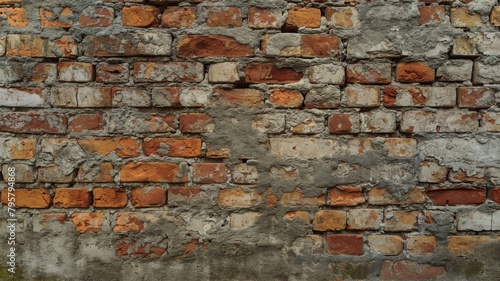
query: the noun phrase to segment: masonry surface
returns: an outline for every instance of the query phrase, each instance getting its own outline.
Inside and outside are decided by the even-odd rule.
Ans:
[[[219,1],[133,0],[46,0],[0,0],[0,152],[2,203],[0,218],[0,280],[100,281],[171,280],[247,281],[358,280],[499,280],[500,264],[500,4],[493,0],[404,0],[400,1],[362,0],[223,0]],[[16,274],[7,272],[7,212],[9,167],[16,169]]]

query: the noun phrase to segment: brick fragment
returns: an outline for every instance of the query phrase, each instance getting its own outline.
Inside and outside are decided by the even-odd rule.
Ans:
[[[387,84],[391,83],[392,77],[391,63],[359,63],[357,64],[349,64],[347,67],[347,83],[373,84]]]
[[[166,246],[157,245],[156,243],[152,242],[146,242],[142,243],[137,240],[131,240],[124,238],[118,240],[116,247],[116,255],[120,257],[127,256],[145,258],[160,258],[167,251]]]
[[[44,28],[61,28],[68,29],[72,27],[73,23],[73,19],[74,15],[71,9],[67,7],[61,10],[59,14],[55,15],[53,11],[40,8],[39,12],[40,16],[41,26]]]
[[[90,193],[87,189],[81,188],[56,188],[53,203],[56,208],[88,208],[90,205]]]
[[[457,230],[462,231],[470,230],[475,231],[487,231],[492,230],[493,214],[491,213],[485,213],[478,210],[463,210],[456,213]]]
[[[112,25],[114,20],[114,9],[109,7],[88,7],[81,11],[79,18],[80,26],[84,28],[95,27],[107,27]]]
[[[30,78],[28,79],[31,81],[48,84],[52,84],[52,83],[56,82],[57,76],[57,64],[53,63],[38,63],[33,67]]]
[[[5,20],[8,24],[10,27],[23,28],[27,27],[29,24],[29,20],[26,16],[26,13],[25,8],[0,8],[0,19]]]
[[[419,25],[423,25],[427,24],[438,23],[443,22],[446,18],[446,10],[445,6],[420,6],[418,7],[420,15],[418,22]]]
[[[139,143],[137,140],[129,138],[110,138],[97,137],[93,138],[79,139],[78,142],[85,152],[90,155],[91,154],[96,153],[103,157],[108,155],[114,151],[118,156],[122,158],[126,158],[135,157],[139,155]]]
[[[364,203],[366,200],[364,196],[360,187],[348,186],[338,186],[329,190],[330,205],[335,206],[355,206]]]
[[[136,115],[127,116],[128,118],[124,121],[120,116],[112,115],[108,122],[108,129],[110,133],[117,133],[122,134],[125,132],[133,133],[156,132],[174,132],[177,127],[176,122],[175,115],[171,114],[134,114]]]
[[[453,60],[447,60],[442,66],[438,67],[436,75],[439,81],[454,82],[461,82],[471,80],[472,76],[473,61],[469,60],[459,59],[455,59]]]
[[[104,223],[104,213],[73,213],[70,217],[71,222],[75,225],[76,233],[89,233],[91,232],[96,233],[102,232],[102,228]]]
[[[331,109],[339,108],[340,106],[341,94],[339,86],[332,86],[328,85],[321,88],[314,88],[309,91],[306,96],[304,102],[306,108]]]
[[[487,108],[493,105],[495,101],[494,97],[494,93],[491,91],[489,87],[459,87],[457,91],[458,93],[458,106],[464,108],[464,107],[469,108]]]
[[[168,207],[174,207],[188,205],[195,205],[203,203],[207,201],[206,195],[201,188],[195,187],[170,187],[168,190],[168,196],[167,194],[168,202]]]
[[[230,225],[231,229],[236,230],[240,230],[245,229],[254,225],[261,216],[262,214],[258,212],[248,212],[244,213],[231,213],[230,216]]]
[[[390,191],[385,188],[372,188],[368,193],[368,203],[374,205],[395,205],[412,204],[416,204],[425,202],[425,197],[423,188],[417,187],[406,193],[401,196],[397,196],[393,195]]]
[[[264,63],[260,64],[250,64],[246,66],[245,71],[245,82],[250,83],[259,83],[280,84],[284,84],[297,82],[301,80],[304,76],[302,72],[298,72],[291,68],[279,68],[275,65],[271,63]]]
[[[253,56],[253,48],[249,45],[239,43],[237,40],[231,37],[220,35],[187,35],[179,40],[177,47],[178,49],[177,56],[181,58],[192,58],[215,57],[238,57]]]
[[[47,189],[37,188],[30,189],[20,188],[16,188],[13,193],[15,196],[15,208],[27,208],[40,209],[49,208],[51,204],[51,198],[49,193]],[[4,188],[2,191],[2,202],[5,207],[8,203],[8,189]]]
[[[73,175],[72,173],[68,174],[64,174],[59,165],[49,165],[45,167],[40,167],[38,170],[38,182],[53,183],[71,183],[73,180]]]
[[[124,208],[127,204],[127,195],[125,190],[120,188],[94,188],[92,192],[93,196],[93,206],[99,208]]]
[[[143,148],[144,154],[148,156],[151,155],[165,156],[176,157],[196,157],[201,155],[201,150],[202,140],[198,138],[154,138],[150,139],[145,139],[143,144]]]
[[[299,91],[295,90],[291,90],[282,88],[275,88],[270,90],[269,102],[276,108],[299,108],[302,106],[304,99],[303,95]]]
[[[470,235],[466,236],[448,236],[448,250],[452,253],[457,256],[465,256],[477,253],[478,246],[485,245],[483,244],[494,242],[495,238],[490,236],[482,235]]]
[[[396,117],[395,113],[391,112],[387,112],[379,110],[373,111],[360,113],[360,117],[361,123],[360,128],[361,132],[374,133],[390,133],[396,131]]]
[[[125,6],[122,10],[122,22],[123,26],[140,27],[157,27],[159,23],[158,17],[159,19],[160,10],[153,6]]]
[[[441,183],[445,181],[447,177],[448,171],[446,167],[440,165],[433,162],[428,161],[424,161],[421,166],[420,175],[419,180],[420,178],[420,182],[431,183]]]
[[[198,183],[223,183],[227,181],[227,169],[225,164],[213,163],[196,163],[193,168],[193,182]]]
[[[208,10],[206,24],[210,27],[238,27],[242,25],[242,20],[241,9],[237,7],[208,7],[207,10]]]
[[[446,270],[444,266],[438,266],[427,264],[421,264],[414,261],[407,260],[395,261],[390,261],[388,260],[383,262],[380,275],[380,280],[432,280],[441,278],[446,276]]]
[[[261,45],[262,52],[267,56],[298,57],[314,58],[317,57],[339,57],[341,53],[342,47],[341,41],[337,36],[322,34],[307,34],[285,33],[277,33],[279,34],[268,35],[264,36]]]
[[[327,25],[329,28],[344,29],[351,29],[356,28],[359,24],[359,17],[358,12],[356,7],[327,7],[325,14],[327,21]]]
[[[152,102],[151,97],[147,91],[147,90],[134,87],[113,87],[112,90],[112,107],[150,107]]]
[[[400,236],[394,235],[372,235],[367,237],[369,247],[371,251],[379,254],[388,255],[398,255],[402,253],[403,249],[403,240]]]
[[[233,183],[246,184],[254,184],[259,182],[259,174],[256,166],[244,163],[240,163],[233,166],[231,170],[231,180]]]
[[[335,231],[342,230],[346,228],[346,212],[342,211],[330,210],[320,210],[315,213],[313,223],[314,230],[319,231]]]
[[[496,112],[485,112],[481,114],[482,118],[482,125],[487,131],[492,132],[500,132],[500,113]]]
[[[349,216],[347,222],[347,229],[352,230],[377,230],[381,228],[383,217],[383,210],[379,209],[350,209],[349,212]]]
[[[479,14],[470,12],[467,7],[459,7],[455,8],[451,8],[450,17],[451,21],[451,25],[454,27],[462,28],[481,27],[485,25],[482,22],[481,15]]]
[[[494,6],[492,9],[490,16],[490,24],[495,27],[500,26],[500,6]]]
[[[489,196],[491,200],[499,204],[500,204],[500,187],[497,187],[490,190],[490,196]]]
[[[258,29],[267,28],[278,29],[283,25],[284,19],[281,11],[272,9],[266,9],[255,7],[250,7],[248,10],[248,27]]]
[[[219,204],[221,208],[246,208],[250,207],[255,206],[263,202],[263,197],[254,189],[249,189],[249,193],[239,187],[238,188],[226,189],[222,189],[219,194]]]
[[[317,159],[325,157],[333,157],[337,151],[339,145],[337,140],[326,139],[296,138],[270,138],[270,153],[275,156],[281,158],[292,158],[313,159]]]
[[[172,28],[190,28],[194,26],[197,20],[197,16],[196,7],[174,7],[168,6],[164,11],[162,15],[161,22],[161,27]]]
[[[393,212],[386,211],[385,214],[384,227],[383,227],[385,231],[394,232],[415,230],[417,227],[417,211],[391,211]]]
[[[158,218],[153,215],[148,213],[130,212],[119,212],[117,214],[115,226],[113,227],[113,231],[117,233],[127,233],[131,232],[135,233],[139,233],[143,231],[147,225],[153,221],[156,221]]]
[[[182,113],[179,118],[179,127],[182,133],[204,133],[213,132],[215,127],[211,116],[207,114],[203,113]]]
[[[280,201],[283,205],[288,206],[322,206],[326,204],[326,195],[324,194],[320,194],[314,197],[310,197],[304,196],[301,190],[297,188],[297,189],[291,192],[283,193],[282,198],[281,196]]]
[[[34,57],[47,57],[51,58],[60,57],[74,57],[78,56],[78,51],[77,46],[73,39],[69,36],[63,36],[58,39],[53,40],[41,37],[42,36],[31,34],[7,34],[6,53],[7,56]]]
[[[432,236],[411,236],[407,238],[406,247],[407,253],[411,255],[427,255],[435,253],[437,245],[436,237]]]
[[[104,62],[100,62],[96,67],[96,82],[103,83],[125,83],[129,81],[129,64],[125,63],[119,64],[112,64]]]
[[[165,162],[132,162],[126,164],[122,166],[119,173],[120,175],[120,180],[123,182],[187,182],[187,174],[184,166],[177,164]]]
[[[456,92],[455,87],[431,87],[409,86],[385,86],[383,92],[383,96],[384,106],[389,107],[422,107],[426,106],[433,107],[454,107],[456,103]]]
[[[146,207],[160,207],[166,205],[166,193],[164,188],[160,187],[144,187],[140,188],[133,188],[130,194],[130,199],[133,206],[137,208]]]
[[[326,244],[326,250],[329,254],[338,255],[342,254],[349,255],[363,255],[364,251],[363,250],[363,235],[334,234],[325,236]]]
[[[78,174],[76,181],[81,182],[103,183],[106,182],[113,182],[113,177],[112,173],[113,167],[112,163],[108,162],[104,162],[99,164],[88,162],[79,167]]]
[[[4,164],[1,171],[4,180],[7,184],[9,178],[12,178],[9,174],[9,168],[14,168],[15,170],[15,176],[13,177],[15,179],[15,183],[30,183],[35,182],[35,176],[33,171],[33,167],[27,164],[21,163],[15,163],[11,164]]]

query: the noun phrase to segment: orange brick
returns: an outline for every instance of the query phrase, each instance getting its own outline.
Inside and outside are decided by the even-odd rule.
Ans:
[[[182,113],[179,117],[179,126],[182,133],[202,133],[213,132],[215,126],[211,116],[207,114],[203,113]]]
[[[302,7],[295,7],[288,11],[288,17],[285,24],[285,28],[289,30],[296,30],[301,27],[314,28],[320,27],[321,23],[321,10],[316,8]]]
[[[360,129],[359,116],[357,115],[345,113],[341,113],[339,114],[332,114],[328,119],[328,129],[331,134],[346,134],[359,132]]]
[[[238,27],[242,25],[242,20],[241,9],[236,7],[208,7],[208,11],[206,24],[210,27]]]
[[[79,144],[87,154],[92,154],[96,153],[102,156],[106,156],[113,152],[115,152],[119,157],[123,158],[127,158],[139,156],[139,141],[129,138],[106,138],[96,137],[94,138],[79,139],[78,142]]]
[[[17,188],[13,193],[15,197],[15,208],[33,208],[38,209],[49,208],[51,203],[51,198],[49,193],[47,189],[43,189],[39,188],[31,189]],[[4,188],[2,191],[2,202],[5,207],[8,203],[8,189]]]
[[[480,27],[485,25],[482,22],[481,15],[476,13],[470,13],[467,7],[459,7],[457,8],[451,8],[451,12],[450,16],[451,20],[451,23],[453,27],[467,28],[474,27]]]
[[[133,162],[125,164],[121,167],[120,172],[120,180],[123,182],[186,182],[188,181],[186,169],[177,164],[165,162]]]
[[[349,255],[363,255],[364,250],[363,249],[363,235],[358,235],[336,234],[331,235],[325,235],[326,245],[326,249],[329,254],[338,255],[342,254]]]
[[[95,233],[102,232],[102,229],[104,221],[104,213],[73,213],[70,218],[70,219],[75,226],[77,233],[88,233],[92,232]]]
[[[472,236],[448,236],[448,248],[449,252],[457,256],[465,256],[474,254],[478,253],[477,251],[478,246],[483,245],[488,242],[490,243],[495,241],[495,238],[493,237],[482,235],[478,235]],[[496,241],[500,241],[500,238],[496,238]]]
[[[496,188],[491,189],[490,194],[490,199],[495,202],[499,204],[500,204],[500,187],[496,187]]]
[[[298,82],[303,78],[304,74],[296,71],[292,68],[280,68],[275,65],[271,63],[261,63],[259,64],[250,64],[246,66],[245,71],[245,82],[250,83],[261,83],[280,84],[284,84]]]
[[[6,19],[9,25],[9,26],[14,27],[23,28],[28,26],[29,25],[29,21],[27,17],[26,18],[25,9],[23,8],[0,8],[0,19]]]
[[[416,204],[425,202],[425,197],[423,188],[419,187],[415,187],[415,188],[401,196],[397,197],[392,195],[391,191],[385,188],[372,188],[368,193],[368,203],[374,205],[389,205]]]
[[[196,183],[223,183],[227,181],[227,169],[225,164],[213,163],[195,163],[193,169],[193,181]]]
[[[289,211],[291,212],[287,212],[284,217],[287,220],[292,221],[296,218],[298,218],[308,224],[310,224],[310,213],[306,211]]]
[[[57,77],[57,64],[53,63],[38,63],[33,67],[31,75],[30,80],[31,81],[42,83],[50,83],[55,82],[55,78]]]
[[[335,231],[342,230],[346,228],[346,212],[342,211],[330,210],[321,210],[316,212],[314,216],[313,224],[314,230],[319,231]]]
[[[73,23],[72,19],[71,18],[73,17],[73,13],[71,9],[67,7],[60,12],[60,14],[55,16],[54,13],[53,11],[47,10],[40,8],[39,12],[40,14],[41,26],[44,28],[61,28],[68,29],[72,27]],[[51,19],[55,17],[56,19],[53,20]]]
[[[436,237],[432,236],[411,236],[406,239],[408,240],[407,241],[406,246],[408,254],[413,255],[424,255],[431,254],[435,253],[437,245]]]
[[[295,90],[291,90],[280,88],[274,88],[270,92],[269,102],[276,108],[299,108],[302,106],[304,99],[303,95],[299,91]]]
[[[390,212],[386,211],[385,215],[384,228],[385,231],[409,231],[413,230],[417,228],[417,211],[394,211]]]
[[[123,7],[122,14],[122,22],[123,26],[140,27],[157,27],[159,23],[158,16],[159,18],[160,10],[153,6],[127,6]]]
[[[239,187],[238,188],[226,189],[221,189],[219,196],[219,204],[221,208],[246,208],[250,207],[255,206],[263,202],[263,197],[254,189],[249,189],[249,193]]]
[[[192,205],[200,203],[205,202],[206,198],[205,194],[201,188],[195,187],[170,187],[168,190],[168,207],[174,207],[188,205]]]
[[[348,186],[338,186],[329,190],[330,200],[330,205],[335,206],[355,206],[364,203],[366,200],[360,187]]]
[[[198,138],[154,138],[152,139],[145,139],[143,145],[143,150],[146,155],[171,156],[169,157],[196,157],[201,155],[201,150],[202,140]]]
[[[129,242],[129,238],[123,238],[118,241],[116,248],[116,255],[121,257],[126,256],[146,258],[158,258],[162,256],[167,250],[166,245],[162,246],[152,242],[147,242],[141,243],[136,240],[133,240]]]
[[[292,206],[321,206],[326,204],[326,196],[325,194],[321,194],[315,197],[307,197],[303,195],[301,189],[297,189],[292,192],[287,193],[283,193],[282,197],[281,197],[280,201],[283,205]]]
[[[127,204],[127,195],[124,189],[118,188],[93,188],[93,203],[94,207],[103,208],[124,208]]]
[[[90,205],[90,193],[87,189],[83,188],[56,188],[55,193],[54,199],[53,203],[55,207],[60,208],[88,208]]]
[[[397,63],[396,74],[396,79],[398,82],[415,83],[422,83],[433,82],[435,79],[435,70],[429,67],[427,64],[419,62],[414,62],[404,63]]]
[[[189,28],[193,27],[195,25],[197,17],[196,11],[196,7],[167,7],[162,15],[161,24],[162,27],[173,28],[180,28],[184,27]]]
[[[494,6],[491,12],[490,17],[490,22],[492,26],[500,26],[500,6]]]
[[[29,159],[33,158],[36,154],[36,139],[29,139],[7,138],[0,138],[0,151],[4,152],[6,156],[10,157],[12,159]]]
[[[347,29],[356,27],[359,22],[357,9],[354,7],[340,7],[336,8],[328,7],[327,6],[325,15],[328,22],[328,26],[334,28],[340,28]]]
[[[130,196],[131,196],[131,201],[134,207],[138,208],[143,207],[157,207],[164,206],[166,202],[166,193],[164,188],[160,187],[144,187],[142,188],[136,188],[132,189]]]
[[[58,39],[54,40],[43,38],[41,36],[32,34],[7,34],[6,55],[9,56],[34,57],[76,57],[78,54],[77,46],[71,36],[63,36]]]
[[[216,95],[218,95],[218,99],[217,104],[221,106],[236,107],[264,107],[264,95],[261,91],[254,89],[221,89],[217,88],[212,92]]]
[[[113,231],[119,233],[123,233],[132,232],[139,233],[144,230],[144,229],[149,223],[153,221],[158,220],[158,217],[156,217],[152,214],[135,212],[120,212],[117,214],[115,226],[113,227]]]

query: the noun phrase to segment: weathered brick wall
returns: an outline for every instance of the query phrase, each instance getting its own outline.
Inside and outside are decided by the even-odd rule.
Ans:
[[[427,0],[382,1],[346,0],[229,0],[225,1],[127,0],[0,0],[0,159],[2,171],[1,253],[0,280],[277,280],[497,280],[500,275],[500,85],[500,4],[493,0],[461,1]],[[9,167],[16,169],[16,274],[7,273],[7,212]]]

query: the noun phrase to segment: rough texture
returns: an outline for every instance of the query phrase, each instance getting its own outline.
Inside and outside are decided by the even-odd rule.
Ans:
[[[184,0],[45,0],[0,0],[0,184],[2,207],[0,215],[0,280],[26,281],[137,281],[175,280],[198,281],[466,280],[493,281],[500,276],[500,37],[500,2],[495,0]],[[9,273],[6,261],[10,251],[7,206],[14,194],[16,201],[16,274]],[[14,182],[15,191],[9,196],[9,183]]]

